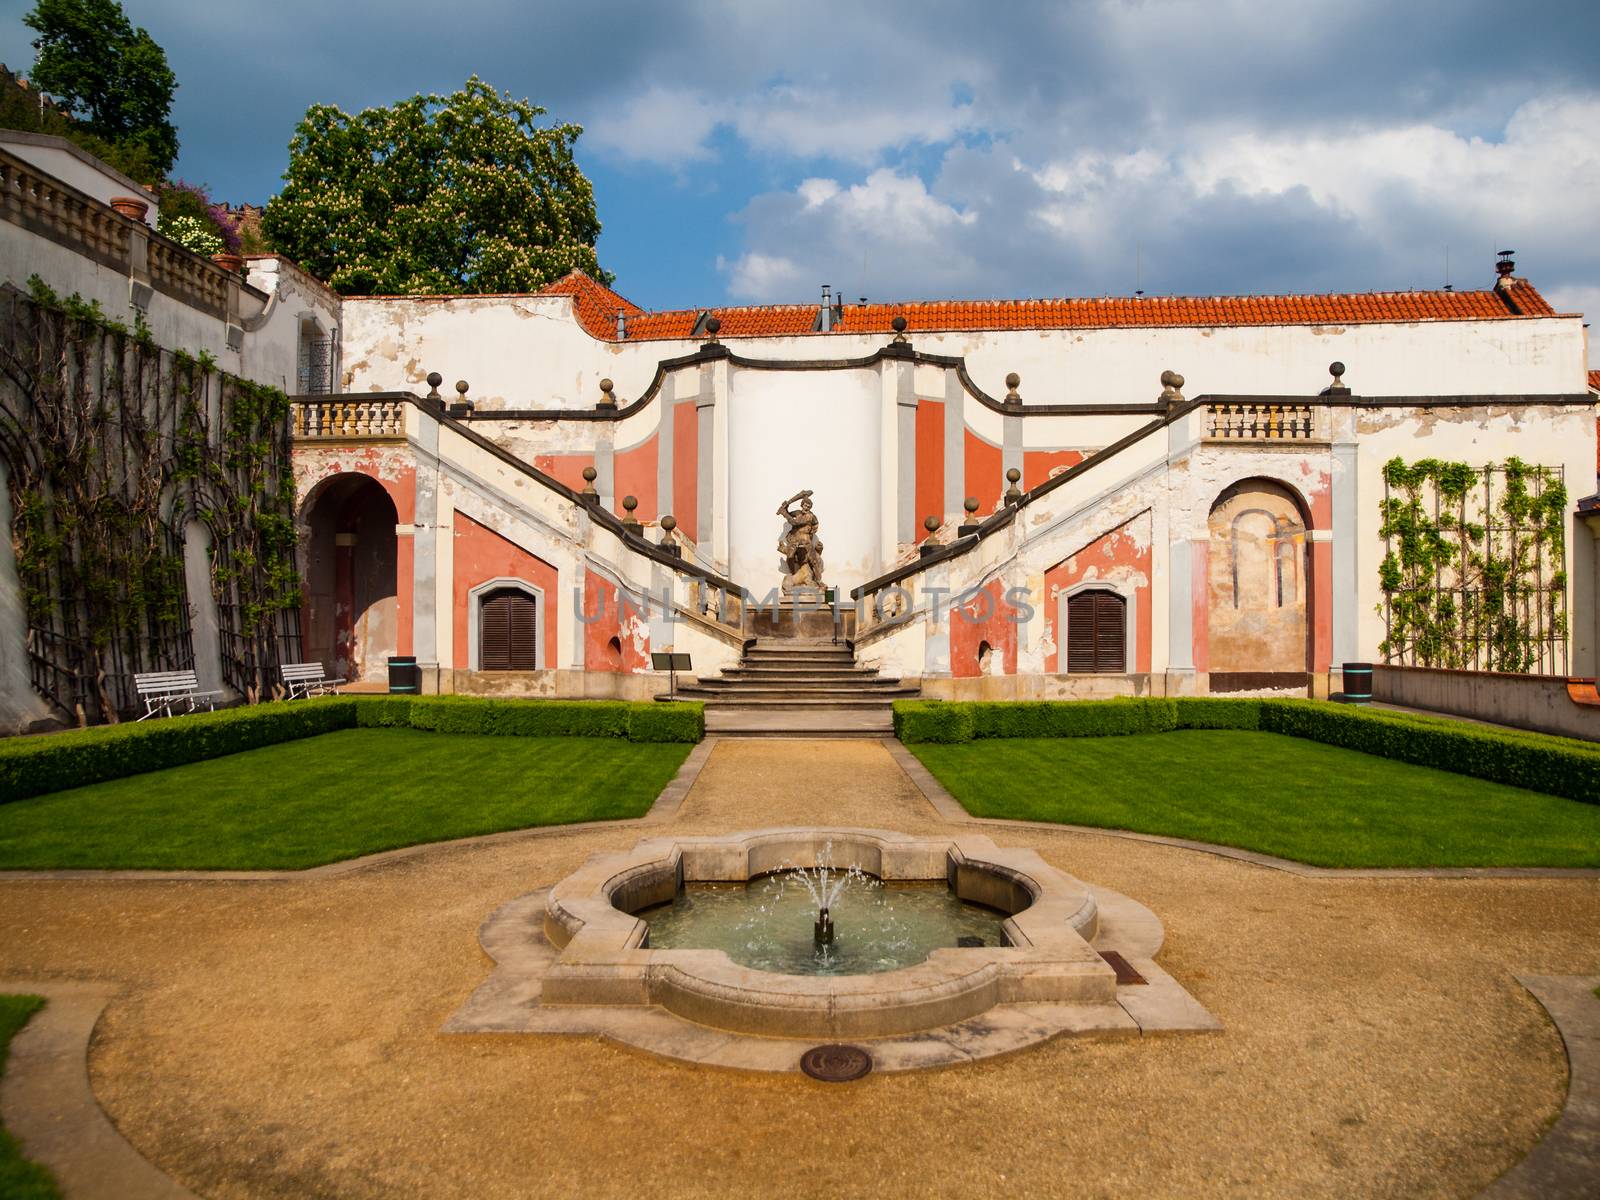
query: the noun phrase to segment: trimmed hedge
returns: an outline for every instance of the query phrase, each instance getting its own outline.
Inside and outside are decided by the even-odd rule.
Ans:
[[[0,803],[213,758],[356,726],[355,702],[342,696],[289,703],[281,702],[37,736],[12,738],[0,743]]]
[[[361,696],[357,695],[263,704],[170,718],[0,741],[0,803],[186,764],[343,729],[359,727],[399,727],[444,732],[527,737],[614,737],[639,742],[698,743],[704,736],[703,704],[691,703],[490,699],[458,696]]]
[[[953,743],[982,738],[1102,736],[1183,729],[1259,729],[1589,803],[1600,803],[1600,744],[1519,731],[1505,731],[1448,719],[1377,711],[1314,700],[1182,697],[1122,699],[1099,701],[987,702],[896,701],[894,705],[895,735],[903,742]]]

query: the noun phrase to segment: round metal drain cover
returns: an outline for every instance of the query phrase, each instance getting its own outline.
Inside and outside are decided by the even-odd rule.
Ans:
[[[814,1047],[803,1054],[800,1061],[802,1071],[812,1078],[827,1082],[848,1082],[864,1077],[872,1069],[872,1060],[868,1052],[861,1047],[843,1044],[830,1044]]]

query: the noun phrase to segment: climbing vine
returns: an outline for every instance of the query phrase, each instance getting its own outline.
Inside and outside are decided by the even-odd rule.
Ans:
[[[287,400],[282,392],[219,372],[212,358],[158,347],[140,317],[131,329],[76,296],[60,298],[35,277],[26,296],[10,287],[0,293],[0,436],[12,508],[11,537],[24,598],[32,682],[42,695],[83,723],[117,719],[135,706],[134,673],[195,667],[195,632],[185,566],[186,531],[197,521],[204,529],[224,682],[251,699],[269,691],[279,662],[296,656],[301,588],[296,566]]]
[[[1428,458],[1409,464],[1395,457],[1382,468],[1386,491],[1380,508],[1386,552],[1379,569],[1387,634],[1380,647],[1388,663],[1515,672],[1565,673],[1567,652],[1565,533],[1568,499],[1561,468],[1529,465],[1514,457],[1502,464],[1480,467]]]

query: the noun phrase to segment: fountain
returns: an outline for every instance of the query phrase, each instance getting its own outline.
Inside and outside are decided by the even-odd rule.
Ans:
[[[482,926],[480,942],[499,967],[445,1027],[447,1031],[595,1033],[685,1060],[760,1070],[798,1071],[805,1044],[850,1040],[869,1047],[874,1070],[901,1070],[1003,1054],[1063,1033],[1214,1030],[1217,1023],[1153,961],[1162,941],[1160,921],[1124,895],[1088,886],[1046,863],[1032,850],[999,848],[978,834],[926,838],[870,829],[774,829],[722,835],[646,838],[630,852],[597,855],[565,880],[502,905]],[[1126,964],[1129,979],[1121,983],[1107,958]]]

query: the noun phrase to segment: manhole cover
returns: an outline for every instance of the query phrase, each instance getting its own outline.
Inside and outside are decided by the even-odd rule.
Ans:
[[[873,1063],[867,1051],[857,1046],[838,1044],[831,1044],[814,1047],[803,1054],[800,1061],[802,1071],[812,1078],[827,1082],[847,1082],[861,1078],[870,1072]]]

